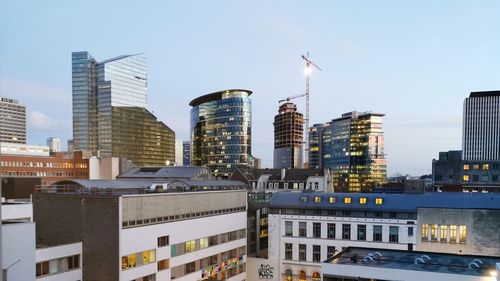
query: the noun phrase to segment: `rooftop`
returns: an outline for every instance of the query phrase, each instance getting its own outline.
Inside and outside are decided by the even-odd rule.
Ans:
[[[205,167],[142,167],[138,168],[133,168],[129,170],[116,178],[123,179],[151,179],[155,178],[160,179],[177,178],[192,179],[202,177],[206,179],[212,178],[209,168]]]
[[[439,208],[462,209],[489,209],[500,210],[500,193],[464,193],[460,192],[454,193],[441,193],[437,192],[418,194],[385,194],[363,193],[323,193],[321,194],[315,193],[280,192],[273,195],[269,208],[284,208],[335,209],[358,210],[378,210],[392,212],[416,212],[418,208]]]
[[[476,92],[471,92],[469,97],[487,97],[500,96],[500,91],[480,91]]]
[[[254,180],[258,180],[260,176],[265,175],[270,175],[268,181],[281,181],[281,175],[282,169],[257,169],[252,167],[244,166],[237,166],[237,170],[249,181]],[[314,176],[324,176],[325,171],[322,169],[285,169],[285,176],[283,181],[306,181],[309,177]]]
[[[225,93],[239,91],[248,93],[249,97],[252,93],[252,91],[243,89],[228,89],[221,91],[212,93],[198,97],[192,100],[189,104],[191,106],[197,106],[203,103],[221,99],[223,94]]]
[[[428,271],[440,273],[481,276],[485,275],[489,276],[490,272],[495,269],[496,263],[500,263],[500,257],[461,255],[429,252],[394,250],[367,248],[348,247],[340,253],[325,261],[326,264],[360,266],[418,271]]]

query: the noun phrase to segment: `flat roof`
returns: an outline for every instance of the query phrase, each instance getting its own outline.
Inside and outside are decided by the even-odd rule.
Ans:
[[[222,94],[227,92],[231,92],[240,91],[248,93],[249,97],[252,93],[252,91],[243,89],[229,89],[221,91],[215,92],[198,97],[192,100],[189,104],[191,106],[196,106],[201,104],[204,103],[220,99],[222,98]]]
[[[500,96],[500,91],[479,91],[475,92],[471,92],[469,96],[470,97],[479,97],[496,96]]]
[[[496,263],[500,263],[500,257],[450,254],[444,253],[397,250],[392,250],[376,248],[370,248],[348,247],[338,254],[323,262],[324,264],[343,265],[359,266],[419,271],[430,271],[430,272],[478,276],[489,275],[489,271],[496,269]],[[330,274],[323,272],[324,276]]]
[[[487,209],[500,210],[500,193],[491,193],[435,192],[419,194],[389,194],[367,193],[323,193],[289,192],[279,192],[274,194],[270,204],[270,208],[288,208],[311,209],[337,209],[369,211],[410,212],[416,212],[418,208],[439,208],[462,209]],[[376,204],[376,198],[382,198],[380,204]],[[365,198],[366,202],[360,199]],[[321,198],[316,200],[317,196]],[[333,198],[331,203],[330,198]]]

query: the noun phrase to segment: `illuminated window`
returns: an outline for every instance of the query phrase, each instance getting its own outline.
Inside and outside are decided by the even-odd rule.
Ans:
[[[347,204],[351,204],[351,197],[344,197],[344,203]]]
[[[359,204],[362,204],[363,205],[367,203],[367,198],[363,197],[359,198]]]
[[[483,164],[482,167],[482,169],[486,171],[489,170],[489,164]]]
[[[314,272],[312,276],[312,280],[315,281],[320,281],[321,279],[320,274],[318,272]]]
[[[474,164],[473,167],[474,170],[479,170],[479,164]]]
[[[285,272],[285,281],[292,281],[293,277],[292,271],[288,269]]]
[[[315,204],[316,203],[320,203],[321,201],[321,197],[319,196],[315,196],[314,199]]]
[[[158,271],[164,270],[169,268],[169,259],[163,259],[165,260],[158,261]]]
[[[469,180],[469,175],[463,175],[463,180],[464,182],[468,182]]]
[[[303,270],[299,271],[298,278],[299,281],[306,281],[306,275],[305,271],[301,271]]]
[[[155,262],[155,258],[156,258],[154,250],[150,250],[148,251],[144,251],[142,254],[142,260],[143,264],[148,264],[154,262]]]
[[[440,241],[443,242],[447,242],[447,226],[445,225],[441,225],[440,228]]]
[[[186,253],[190,252],[195,251],[195,244],[196,246],[195,240],[193,240],[185,242],[185,251]]]
[[[461,225],[460,228],[459,242],[461,243],[465,243],[466,242],[467,230],[465,225]]]
[[[457,236],[457,226],[455,225],[450,225],[450,236],[449,234],[450,238],[450,242],[456,242]]]
[[[375,200],[375,204],[378,205],[382,205],[383,203],[383,198],[376,198]]]
[[[333,197],[329,197],[329,203],[335,203],[335,198]]]
[[[422,240],[428,240],[429,238],[429,225],[427,224],[422,224],[421,235]]]
[[[469,170],[470,168],[469,164],[464,164],[463,166],[463,170]]]
[[[201,238],[200,241],[200,249],[203,249],[208,247],[209,245],[208,241],[208,237],[206,238]]]
[[[431,240],[437,240],[438,235],[437,231],[438,233],[438,226],[437,224],[433,224],[432,226],[431,224]]]

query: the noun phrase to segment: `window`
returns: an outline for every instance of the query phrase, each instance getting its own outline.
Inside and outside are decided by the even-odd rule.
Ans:
[[[335,255],[336,249],[335,251],[335,246],[327,246],[327,258],[329,258]]]
[[[201,238],[200,241],[200,249],[203,249],[208,247],[209,245],[209,239],[208,237],[206,238]],[[233,240],[235,240],[234,238]]]
[[[482,175],[481,181],[486,182],[490,181],[489,180],[489,176],[487,175]]]
[[[307,223],[305,222],[299,222],[299,237],[306,237],[307,235]]]
[[[196,250],[196,241],[194,240],[189,241],[185,242],[185,252],[188,253]]]
[[[163,247],[169,245],[169,236],[161,236],[163,237],[158,237],[158,247]]]
[[[321,279],[320,273],[318,272],[314,272],[312,276],[312,280],[315,281],[320,281]]]
[[[438,230],[438,226],[437,224],[433,224],[432,226],[431,224],[431,240],[435,240],[433,241],[437,240],[437,236],[438,236],[437,232]]]
[[[412,227],[408,227],[407,233],[409,237],[411,237],[415,234],[413,234],[414,232],[414,228]]]
[[[285,243],[285,259],[288,260],[292,260],[293,256],[293,245],[290,243]]]
[[[382,226],[380,225],[374,225],[373,228],[373,241],[380,242],[382,241]]]
[[[351,204],[351,197],[344,197],[344,204]]]
[[[383,203],[383,198],[376,198],[375,200],[375,204],[378,205],[382,205]]]
[[[306,245],[304,244],[299,244],[299,261],[306,261]]]
[[[422,224],[421,235],[421,239],[424,240],[429,240],[429,225],[427,224]]]
[[[319,196],[315,196],[314,198],[314,202],[317,203],[321,203],[321,197]]]
[[[455,225],[450,225],[449,230],[450,228],[450,232],[449,234],[450,238],[450,242],[455,243],[457,238],[457,226]]]
[[[441,242],[447,242],[447,225],[441,225],[440,228],[440,237],[439,237]]]
[[[306,196],[301,196],[300,199],[301,202],[306,203],[307,203],[308,199],[308,197]]]
[[[321,262],[321,246],[317,245],[313,245],[313,262]]]
[[[496,181],[494,182],[498,181],[498,175],[492,175],[492,181]]]
[[[210,236],[209,239],[209,246],[213,246],[218,245],[218,235],[213,235],[215,236]]]
[[[291,221],[285,221],[285,236],[293,236],[293,222]]]
[[[357,240],[360,240],[365,241],[366,239],[366,225],[358,225],[357,228]]]
[[[464,164],[463,166],[463,170],[467,171],[467,170],[471,169],[470,168],[469,164]]]
[[[389,229],[389,242],[396,243],[398,243],[399,239],[399,227],[397,226],[390,226]]]
[[[359,199],[359,204],[363,205],[367,203],[367,198],[366,197],[362,197],[360,198]]]
[[[305,271],[301,270],[302,271],[299,271],[298,277],[298,281],[306,281],[306,275]]]
[[[469,180],[469,175],[463,175],[463,180],[464,182],[468,182]]]
[[[288,182],[284,183],[284,189],[288,189],[288,183],[286,183]]]
[[[351,236],[351,225],[349,224],[342,224],[342,239],[344,239],[349,240]]]
[[[330,239],[335,239],[335,224],[333,223],[328,223],[327,226],[327,238]]]
[[[156,261],[156,254],[155,250],[149,250],[141,252],[135,253],[125,256],[121,257],[122,263],[122,270],[128,269],[133,267],[140,266],[147,264],[152,263]]]
[[[185,264],[185,274],[188,274],[196,271],[196,261],[195,261]]]
[[[285,272],[285,281],[292,281],[293,277],[293,274],[291,270],[289,269],[288,268]]]
[[[321,223],[313,223],[313,237],[316,238],[321,238]]]
[[[474,164],[473,166],[473,170],[479,170],[479,164]]]
[[[169,268],[169,259],[166,259],[158,261],[157,265],[158,267],[158,271],[164,270]]]
[[[335,203],[335,197],[329,197],[329,203]]]
[[[465,243],[466,241],[467,232],[466,225],[461,225],[460,228],[459,242],[461,243]]]

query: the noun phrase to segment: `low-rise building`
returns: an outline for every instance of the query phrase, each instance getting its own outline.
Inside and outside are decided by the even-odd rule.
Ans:
[[[348,247],[379,248],[410,251],[419,250],[464,254],[500,256],[500,242],[495,231],[500,228],[500,195],[493,193],[426,193],[420,194],[326,193],[302,193],[282,192],[273,194],[269,208],[268,222],[269,236],[269,260],[278,261],[277,273],[284,278],[291,272],[293,276],[292,280],[316,280],[320,274],[320,263]],[[439,231],[443,231],[442,240],[438,240]]]
[[[46,245],[82,241],[85,260],[83,280],[170,280],[174,279],[183,281],[212,279],[237,281],[246,279],[246,184],[234,181],[217,181],[174,179],[163,180],[159,179],[123,179],[102,181],[82,180],[66,181],[40,189],[33,196],[38,241]]]
[[[460,255],[452,254],[415,251],[390,250],[383,248],[374,249],[370,248],[349,247],[321,264],[322,277],[322,281],[366,281],[373,280],[388,281],[392,280],[411,281],[431,280],[450,281],[460,280],[465,281],[498,281],[497,277],[500,273],[500,257],[489,257],[473,255]],[[284,278],[288,281],[293,279],[290,275]]]

